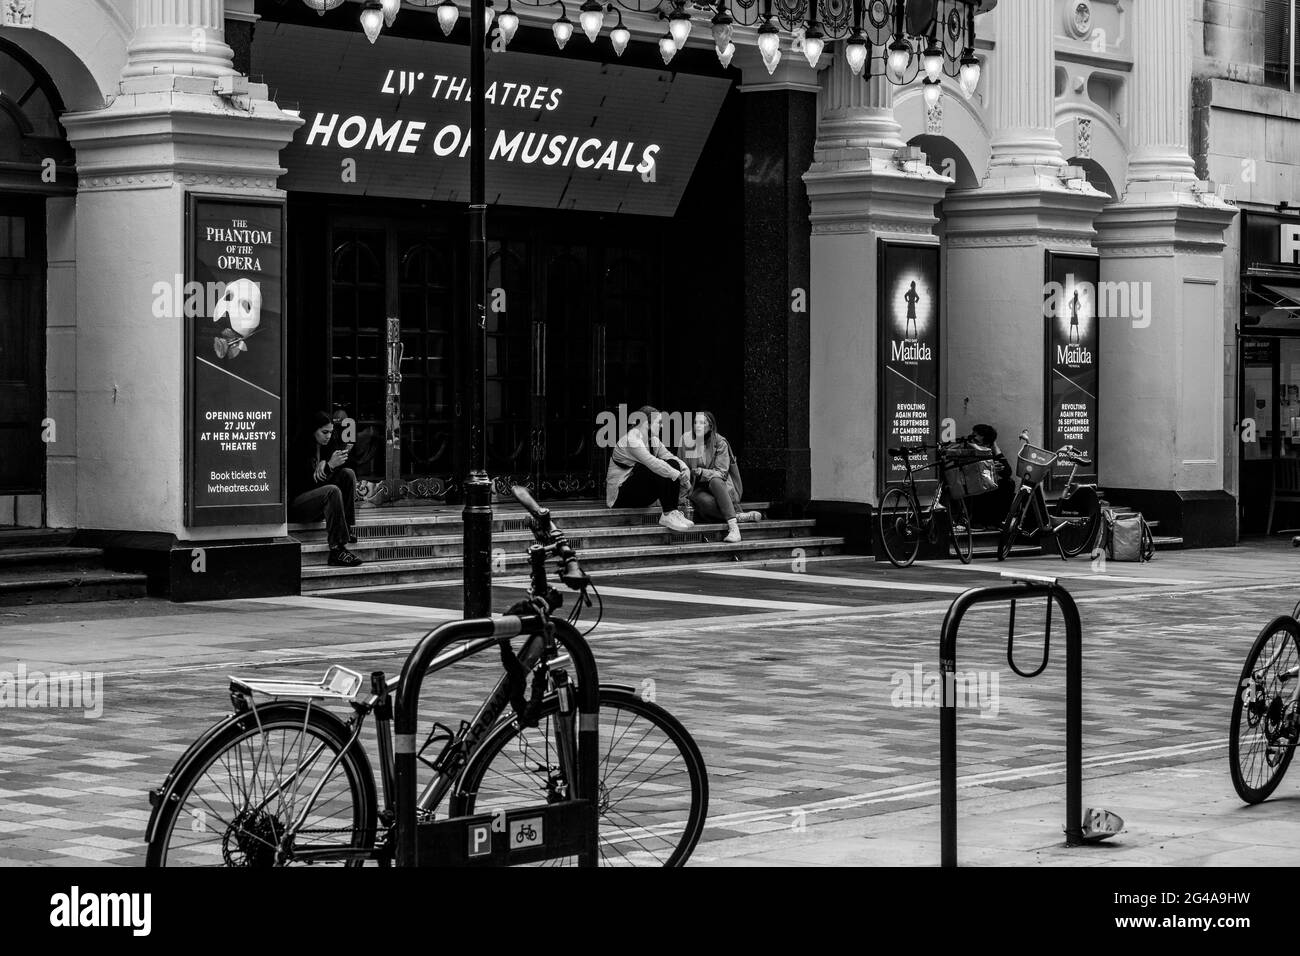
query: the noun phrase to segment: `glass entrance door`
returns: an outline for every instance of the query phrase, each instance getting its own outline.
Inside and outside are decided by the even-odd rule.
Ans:
[[[45,278],[44,206],[41,200],[0,197],[0,493],[43,493],[45,456],[41,436],[45,404],[44,359],[44,312]]]
[[[1243,533],[1272,533],[1300,528],[1300,338],[1278,337],[1249,337],[1242,340],[1241,419],[1242,430],[1240,496]]]

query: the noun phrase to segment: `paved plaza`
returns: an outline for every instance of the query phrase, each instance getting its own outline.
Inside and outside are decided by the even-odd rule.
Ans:
[[[1228,775],[1227,734],[1233,688],[1247,650],[1263,624],[1295,605],[1300,552],[1272,541],[1225,550],[1164,552],[1146,566],[1030,557],[961,567],[948,560],[900,570],[861,557],[598,574],[606,615],[593,640],[602,679],[652,691],[693,733],[709,766],[710,818],[692,864],[935,865],[938,861],[939,709],[934,705],[940,622],[953,597],[970,587],[994,583],[1002,569],[1057,575],[1078,600],[1084,627],[1084,805],[1108,807],[1126,819],[1126,831],[1102,847],[1064,850],[1064,630],[1056,620],[1048,669],[1034,680],[1019,679],[1006,665],[1006,610],[977,609],[960,635],[956,668],[966,679],[958,717],[961,860],[970,864],[1031,865],[1295,863],[1300,860],[1300,821],[1295,820],[1296,781],[1287,779],[1271,801],[1250,809],[1237,800]],[[102,698],[92,710],[0,709],[0,862],[12,865],[141,865],[148,789],[157,785],[191,739],[227,712],[226,675],[319,676],[330,662],[394,673],[424,629],[457,616],[459,587],[437,586],[182,605],[157,600],[0,609],[0,670],[102,672]],[[467,717],[463,706],[481,694],[492,660],[425,690],[439,716]],[[1041,655],[1042,602],[1030,602],[1017,611],[1017,664],[1032,670]],[[517,579],[498,580],[494,603],[503,608],[519,592]]]

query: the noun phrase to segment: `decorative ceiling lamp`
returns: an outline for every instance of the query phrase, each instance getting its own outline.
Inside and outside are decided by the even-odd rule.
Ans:
[[[367,0],[360,14],[360,21],[364,32],[367,38],[372,44],[376,42],[383,27],[385,17],[383,8],[379,0]]]

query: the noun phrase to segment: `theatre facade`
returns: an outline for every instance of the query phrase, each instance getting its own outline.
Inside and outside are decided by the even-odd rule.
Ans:
[[[673,412],[709,408],[740,455],[748,498],[773,502],[773,514],[811,516],[854,549],[871,549],[871,512],[902,469],[885,448],[966,434],[977,421],[995,425],[1009,454],[1022,428],[1038,443],[1087,449],[1109,500],[1137,507],[1191,547],[1236,542],[1246,461],[1239,433],[1242,382],[1268,358],[1270,397],[1289,373],[1283,334],[1239,349],[1243,286],[1236,181],[1223,173],[1227,108],[1206,100],[1203,6],[1176,0],[999,0],[976,17],[982,79],[970,98],[949,79],[932,107],[919,88],[855,77],[833,43],[814,66],[792,50],[770,71],[743,29],[729,67],[720,65],[697,7],[695,39],[665,66],[657,46],[663,22],[625,14],[633,39],[623,56],[578,34],[557,50],[546,9],[488,55],[487,454],[499,494],[518,481],[545,498],[603,499],[602,417],[649,403]],[[362,507],[463,501],[465,391],[469,369],[467,23],[445,38],[431,9],[408,5],[374,45],[361,32],[353,2],[320,17],[296,0],[17,0],[0,26],[0,363],[0,524],[74,528],[176,599],[297,592],[300,556],[285,517],[287,450],[305,414],[337,406],[355,423]],[[1271,407],[1270,468],[1279,475],[1281,411]],[[1220,104],[1235,91],[1216,79]]]

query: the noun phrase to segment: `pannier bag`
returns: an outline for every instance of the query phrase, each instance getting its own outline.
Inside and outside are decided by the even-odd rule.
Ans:
[[[1105,544],[1105,549],[1108,559],[1116,561],[1145,562],[1151,560],[1154,554],[1154,543],[1152,533],[1144,518],[1139,514],[1120,516],[1112,509],[1105,509],[1103,513]]]
[[[944,480],[953,500],[958,500],[983,494],[996,489],[997,485],[996,465],[992,458],[992,449],[971,443],[956,443],[945,450]]]

